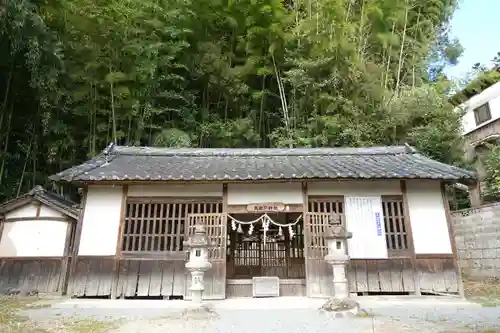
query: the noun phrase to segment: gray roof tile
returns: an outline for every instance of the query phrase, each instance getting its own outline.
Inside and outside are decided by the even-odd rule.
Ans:
[[[457,180],[475,180],[477,175],[473,172],[439,162],[426,157],[410,146],[399,146],[360,148],[260,149],[186,149],[110,146],[102,153],[93,159],[82,164],[63,171],[50,178],[56,181],[75,181],[79,182],[109,180],[258,180],[285,179],[327,179],[358,178],[366,179],[383,178],[401,178]]]

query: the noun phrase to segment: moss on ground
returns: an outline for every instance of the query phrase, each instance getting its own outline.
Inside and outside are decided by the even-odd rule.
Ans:
[[[5,333],[105,333],[116,327],[118,323],[115,321],[105,322],[93,319],[59,319],[51,320],[50,324],[46,327],[42,327],[28,318],[19,314],[23,310],[33,310],[47,308],[51,305],[44,300],[36,297],[28,297],[6,296],[0,298],[0,332]]]
[[[88,319],[69,320],[65,320],[62,322],[64,331],[62,332],[79,333],[103,333],[108,332],[113,329],[118,327],[118,321],[103,321],[97,320],[93,318],[86,318]]]
[[[464,289],[466,298],[471,301],[482,304],[485,307],[493,307],[500,306],[500,279],[494,278],[487,278],[489,279],[478,280],[464,279]],[[488,332],[485,333],[496,333],[496,331]]]

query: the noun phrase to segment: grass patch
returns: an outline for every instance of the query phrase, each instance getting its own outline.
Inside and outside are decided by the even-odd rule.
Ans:
[[[65,331],[73,333],[104,333],[118,327],[118,321],[103,321],[97,320],[93,318],[89,318],[85,319],[81,319],[72,321],[67,320],[63,321],[63,324]]]
[[[376,317],[372,314],[365,312],[361,312],[357,314],[356,313],[355,317],[360,318],[372,318]]]
[[[464,279],[464,289],[466,298],[474,302],[482,304],[485,307],[495,307],[500,306],[500,279],[494,278],[490,278],[482,280],[478,280]],[[500,331],[490,331],[492,332],[485,331],[485,333],[496,333]]]
[[[118,326],[118,321],[101,321],[94,319],[76,319],[58,318],[51,320],[49,325],[43,327],[24,316],[18,315],[21,310],[36,310],[50,307],[46,300],[35,297],[22,297],[12,296],[6,297],[0,296],[0,332],[3,333],[106,333]]]
[[[49,333],[49,332],[38,327],[26,317],[21,316],[17,313],[22,310],[30,307],[31,306],[35,306],[34,302],[38,301],[38,298],[7,297],[0,297],[0,332],[13,333]]]

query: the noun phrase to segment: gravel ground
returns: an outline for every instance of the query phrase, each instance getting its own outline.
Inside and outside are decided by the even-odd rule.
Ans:
[[[317,333],[396,333],[400,332],[415,333],[464,332],[481,332],[486,329],[500,329],[500,307],[482,307],[476,304],[463,302],[449,303],[434,300],[411,302],[406,301],[399,304],[397,300],[361,302],[362,315],[352,318],[335,319],[317,310],[313,303],[302,308],[280,306],[276,308],[264,299],[260,308],[242,306],[234,308],[213,306],[213,313],[194,314],[181,308],[155,308],[143,302],[125,301],[127,306],[113,307],[113,304],[126,304],[124,303],[90,303],[83,307],[77,304],[60,306],[56,304],[49,308],[31,309],[23,313],[44,327],[49,327],[62,320],[90,320],[116,323],[116,327],[106,332],[119,333],[235,333],[302,333],[307,331]],[[105,330],[90,327],[85,333],[100,333]]]

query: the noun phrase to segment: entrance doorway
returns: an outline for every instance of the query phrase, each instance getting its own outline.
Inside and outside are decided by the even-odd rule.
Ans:
[[[280,295],[286,296],[301,295],[305,293],[305,274],[304,237],[304,223],[301,213],[266,213],[272,221],[265,231],[265,219],[261,218],[264,214],[234,214],[228,217],[227,268],[228,287],[227,296],[252,296],[252,278],[257,277],[278,277],[280,284]],[[246,224],[251,221],[257,221],[251,224]],[[289,227],[285,225],[296,223]]]

